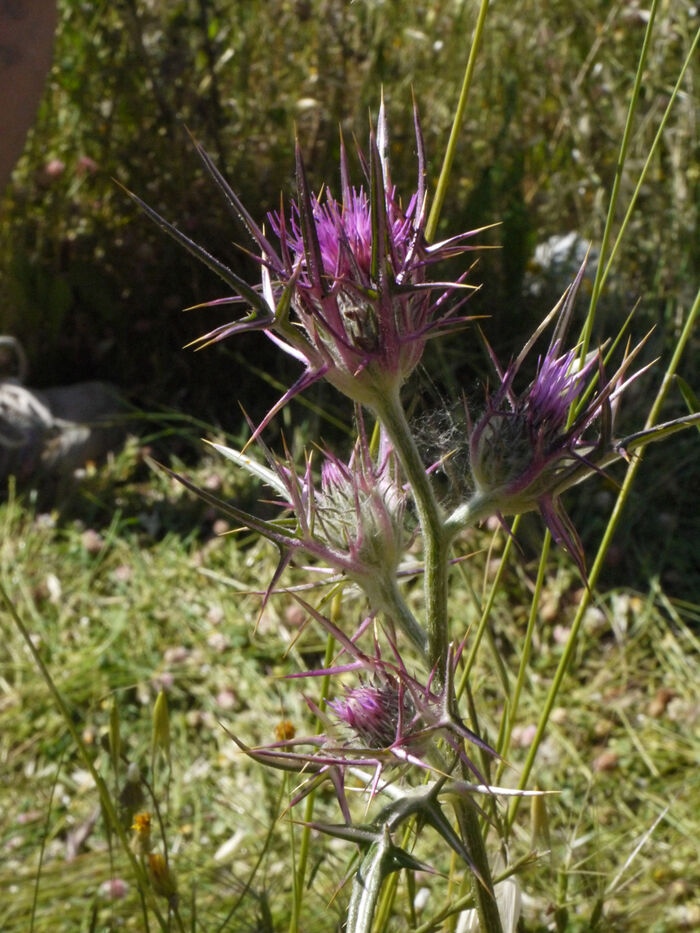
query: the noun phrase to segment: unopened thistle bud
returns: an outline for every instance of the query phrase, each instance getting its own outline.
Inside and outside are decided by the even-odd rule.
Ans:
[[[316,495],[317,532],[337,552],[349,554],[362,577],[368,568],[370,572],[388,571],[393,576],[401,559],[408,540],[405,524],[405,496],[399,484],[395,459],[387,444],[383,444],[378,463],[374,463],[364,438],[360,438],[350,463],[346,464],[329,455],[323,465],[321,472],[321,488]]]

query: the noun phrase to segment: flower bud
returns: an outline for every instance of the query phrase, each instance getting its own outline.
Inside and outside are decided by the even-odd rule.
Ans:
[[[178,891],[177,880],[174,873],[163,855],[159,853],[153,853],[148,856],[148,875],[153,889],[156,894],[166,899],[172,904],[177,904]]]
[[[160,690],[156,699],[153,710],[152,721],[152,754],[160,747],[164,752],[167,759],[170,753],[170,741],[169,714],[166,694],[164,690]]]

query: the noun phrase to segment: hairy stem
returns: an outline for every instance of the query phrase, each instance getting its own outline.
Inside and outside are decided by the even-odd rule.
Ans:
[[[411,489],[419,519],[423,539],[425,570],[424,585],[426,608],[426,623],[428,638],[428,659],[431,667],[437,666],[438,676],[442,676],[448,648],[447,600],[448,558],[449,541],[444,531],[441,511],[412,435],[400,400],[397,395],[387,397],[381,409],[377,413],[392,442]]]
[[[396,623],[411,640],[423,659],[427,661],[428,644],[424,630],[411,611],[397,585],[395,580],[391,580],[388,584],[382,586],[377,585],[378,594],[375,599],[370,601],[373,606],[381,609],[392,621]]]
[[[480,925],[479,929],[485,933],[502,933],[502,926],[493,887],[485,845],[477,811],[469,801],[462,800],[454,807],[462,838],[477,869],[481,874],[485,865],[487,874],[482,874],[482,880],[474,877],[472,883]]]
[[[442,513],[409,427],[404,411],[397,394],[387,398],[377,414],[393,444],[411,488],[419,519],[423,540],[425,569],[424,584],[429,663],[436,671],[436,676],[443,678],[448,651],[449,633],[447,608],[449,555],[451,537],[446,532]],[[494,895],[488,858],[477,814],[468,801],[460,801],[455,808],[464,843],[480,878],[472,879],[482,933],[503,933]]]

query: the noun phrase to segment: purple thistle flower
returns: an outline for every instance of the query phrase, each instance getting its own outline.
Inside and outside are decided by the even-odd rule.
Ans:
[[[521,395],[515,395],[513,385],[517,373],[535,341],[558,308],[547,317],[515,361],[503,372],[491,353],[501,383],[493,396],[487,399],[486,411],[471,430],[469,442],[471,475],[475,487],[473,501],[483,513],[510,515],[538,509],[556,542],[571,554],[585,578],[584,554],[579,537],[559,498],[562,491],[600,469],[599,463],[611,461],[613,409],[625,388],[645,370],[640,371],[625,379],[626,372],[643,344],[626,353],[620,366],[610,378],[606,378],[601,351],[594,352],[581,365],[577,348],[562,352],[562,344],[570,319],[576,292],[585,268],[585,263],[563,301],[558,323],[546,354],[539,362],[535,379]],[[577,406],[573,418],[569,420],[570,406]],[[593,437],[587,435],[595,425]]]
[[[235,290],[234,296],[205,303],[209,306],[244,303],[251,309],[242,318],[218,327],[194,342],[200,347],[249,330],[263,330],[274,343],[305,365],[304,373],[265,417],[255,435],[289,399],[322,377],[355,402],[373,408],[398,391],[419,362],[428,338],[463,325],[468,318],[455,316],[464,299],[451,305],[447,300],[457,289],[476,289],[465,284],[466,273],[454,282],[430,281],[428,274],[431,263],[474,249],[464,243],[477,229],[430,246],[424,238],[427,218],[424,147],[417,111],[414,116],[418,161],[418,186],[404,208],[390,179],[386,122],[382,103],[376,136],[371,132],[368,160],[359,152],[367,187],[351,187],[345,150],[341,140],[341,201],[336,200],[327,190],[323,199],[310,191],[299,146],[296,153],[298,200],[292,203],[288,215],[282,210],[267,216],[276,243],[258,226],[199,144],[197,151],[237,219],[244,224],[254,244],[254,255],[261,267],[262,284],[254,288],[136,198],[137,202],[153,220],[224,279]]]
[[[343,696],[327,703],[331,718],[308,699],[309,706],[327,730],[318,736],[276,742],[268,746],[250,749],[233,736],[240,748],[257,761],[283,770],[311,772],[312,776],[298,789],[291,803],[295,805],[323,780],[329,778],[333,783],[345,820],[351,822],[345,794],[345,773],[348,767],[373,767],[374,776],[368,787],[371,797],[377,793],[383,773],[388,769],[416,767],[441,774],[455,763],[446,764],[443,754],[438,751],[438,739],[454,753],[454,761],[461,760],[470,768],[485,787],[487,783],[465,751],[465,740],[496,756],[495,750],[465,726],[453,711],[454,673],[459,654],[450,649],[442,688],[435,693],[435,670],[424,685],[408,672],[395,645],[390,640],[394,661],[384,660],[376,643],[373,655],[367,655],[333,623],[297,596],[298,601],[355,660],[347,664],[303,673],[292,677],[316,677],[362,671],[359,687],[345,688]]]
[[[567,445],[570,438],[565,439],[568,410],[583,390],[587,376],[598,360],[594,356],[583,368],[575,369],[576,357],[575,349],[557,357],[558,342],[554,342],[541,362],[535,379],[520,397],[512,396],[511,385],[517,371],[516,365],[509,367],[495,396],[488,400],[487,410],[472,431],[470,443],[472,477],[479,493],[488,492],[495,497],[513,498],[525,490],[532,494],[533,483],[544,480],[543,471],[550,462],[568,454],[573,448]]]
[[[350,732],[362,746],[370,748],[386,748],[396,740],[397,725],[404,719],[412,720],[415,710],[410,700],[410,696],[398,690],[395,683],[388,682],[384,684],[365,683],[355,688],[346,688],[345,697],[327,703],[340,722],[346,724]]]

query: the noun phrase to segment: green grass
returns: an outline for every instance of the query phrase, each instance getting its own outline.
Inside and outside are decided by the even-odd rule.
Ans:
[[[314,727],[297,688],[278,676],[315,662],[324,648],[309,629],[282,660],[300,619],[290,597],[274,597],[255,630],[261,600],[248,592],[265,586],[274,568],[274,555],[268,545],[212,533],[212,518],[198,506],[190,509],[191,532],[168,528],[174,512],[187,496],[160,474],[145,474],[133,443],[109,468],[87,479],[72,501],[72,517],[38,513],[27,497],[11,497],[1,509],[0,577],[61,691],[92,758],[115,797],[125,794],[127,765],[136,765],[144,780],[129,787],[146,798],[119,810],[128,828],[134,807],[156,811],[146,781],[161,812],[178,878],[185,929],[217,930],[233,907],[227,930],[285,929],[290,910],[289,835],[282,778],[252,765],[234,747],[226,728],[250,743],[273,741],[275,724],[288,718],[302,735]],[[535,834],[527,807],[520,808],[509,861],[536,851],[537,859],[522,875],[525,931],[545,930],[556,914],[560,930],[674,931],[693,928],[698,919],[693,894],[700,882],[696,855],[700,796],[695,766],[700,748],[695,690],[700,671],[696,628],[700,607],[672,602],[652,580],[649,592],[609,591],[588,612],[572,666],[529,784],[559,792],[546,800],[549,834]],[[0,662],[0,850],[0,929],[26,933],[36,890],[35,931],[146,929],[129,867],[115,837],[106,833],[95,788],[10,617],[3,611]],[[530,668],[503,783],[513,784],[582,591],[572,568],[555,556],[537,624]],[[536,569],[521,556],[511,557],[489,624],[510,681],[517,671],[529,588]],[[339,929],[344,892],[328,907],[351,851],[312,839],[311,879],[300,924],[305,931]],[[494,739],[504,694],[488,646],[483,645],[471,681],[483,729]],[[151,714],[159,689],[165,688],[170,712],[171,769],[160,752],[151,770]],[[488,555],[486,531],[464,543],[481,549],[469,571],[489,579],[504,543],[499,535]],[[475,597],[459,582],[452,590],[453,615],[466,629],[479,619]],[[227,466],[208,460],[196,468],[196,479],[222,485],[224,494],[244,494],[230,485]],[[107,740],[112,706],[118,708],[123,758],[114,776]],[[425,879],[432,892],[420,920],[425,921],[444,904],[444,879]],[[110,902],[99,890],[112,877],[123,877],[131,884],[126,898]],[[445,855],[425,836],[420,852],[448,873]],[[317,803],[317,819],[337,820],[332,798],[324,792]],[[111,496],[117,508],[109,522],[94,504]],[[601,897],[605,912],[597,928],[591,918]],[[421,600],[420,588],[409,584],[409,599]],[[399,912],[391,929],[407,928]],[[79,515],[94,517],[90,528]]]

